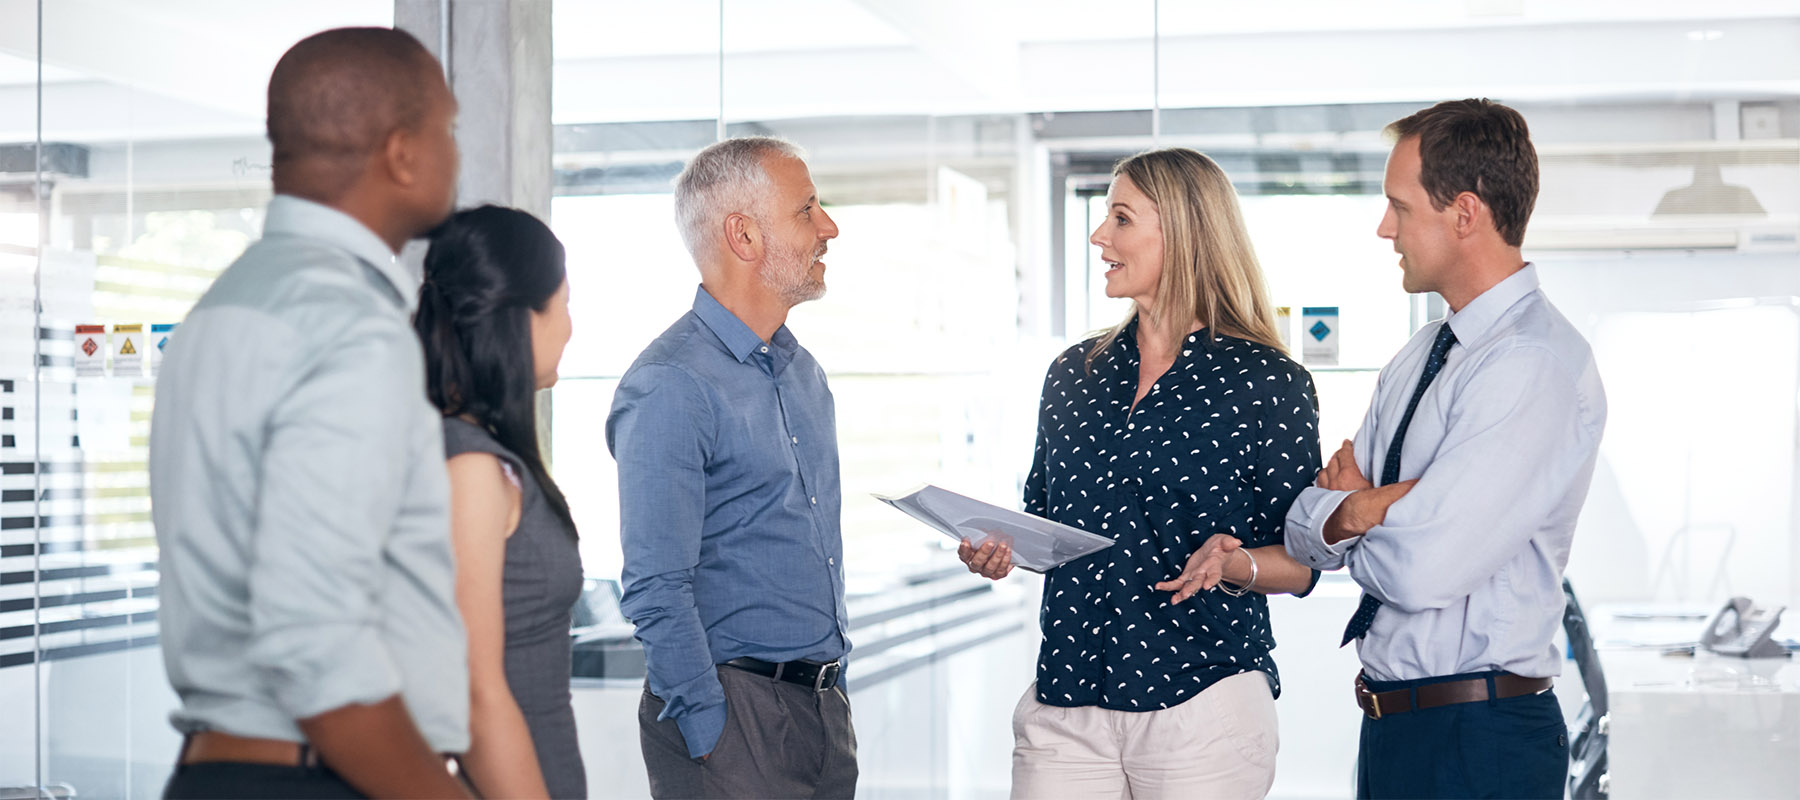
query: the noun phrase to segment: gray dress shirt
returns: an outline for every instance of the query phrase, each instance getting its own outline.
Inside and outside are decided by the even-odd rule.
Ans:
[[[1376,478],[1440,326],[1448,324],[1457,337],[1441,371],[1423,395],[1403,441],[1400,480],[1419,479],[1419,484],[1389,508],[1384,524],[1332,546],[1323,541],[1323,526],[1348,493],[1313,487],[1303,491],[1288,513],[1286,547],[1299,562],[1321,570],[1347,566],[1357,584],[1384,603],[1358,649],[1366,674],[1377,680],[1407,680],[1497,669],[1529,677],[1556,677],[1563,659],[1552,643],[1565,605],[1561,582],[1577,520],[1591,481],[1606,415],[1605,394],[1587,341],[1543,296],[1535,267],[1528,264],[1441,322],[1424,326],[1381,373],[1371,406],[1353,444],[1364,477]]]
[[[182,702],[172,721],[183,732],[212,729],[243,736],[302,741],[296,721],[350,704],[367,704],[399,693],[431,747],[447,753],[467,750],[469,702],[465,637],[454,599],[454,567],[448,531],[448,486],[439,416],[425,398],[421,348],[408,320],[419,285],[374,233],[342,212],[289,196],[276,196],[269,205],[264,234],[208,290],[170,340],[157,387],[149,456],[154,525],[160,550],[162,644],[168,675]]]

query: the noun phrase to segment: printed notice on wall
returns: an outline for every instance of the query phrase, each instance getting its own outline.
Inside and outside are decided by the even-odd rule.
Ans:
[[[1339,324],[1338,307],[1304,307],[1301,321],[1302,361],[1306,365],[1335,366],[1339,363]]]
[[[151,374],[155,375],[159,373],[169,338],[176,326],[175,324],[151,324],[150,346],[152,350],[151,365]]]
[[[143,376],[143,351],[144,343],[143,324],[133,324],[117,324],[113,326],[112,344],[114,351],[112,373],[115,377],[134,378]]]
[[[102,377],[106,374],[105,365],[108,354],[106,326],[102,324],[77,324],[75,328],[75,347],[74,360],[77,377]]]

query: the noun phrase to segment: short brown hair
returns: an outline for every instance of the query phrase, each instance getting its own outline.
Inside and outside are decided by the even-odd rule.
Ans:
[[[1389,124],[1385,131],[1397,141],[1418,137],[1421,161],[1420,181],[1438,211],[1444,208],[1463,192],[1473,193],[1490,208],[1497,231],[1509,246],[1520,247],[1540,187],[1538,161],[1524,118],[1513,108],[1483,98],[1446,101]]]

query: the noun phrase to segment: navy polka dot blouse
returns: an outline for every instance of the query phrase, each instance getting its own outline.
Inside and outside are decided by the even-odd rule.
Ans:
[[[1178,577],[1190,556],[1215,532],[1237,536],[1247,548],[1282,544],[1286,509],[1320,469],[1316,394],[1308,372],[1275,348],[1231,337],[1210,338],[1204,330],[1188,336],[1174,363],[1132,412],[1139,375],[1135,320],[1087,370],[1084,359],[1094,339],[1070,347],[1050,366],[1043,389],[1034,464],[1025,487],[1024,510],[1115,540],[1114,546],[1055,568],[1047,576],[1040,619],[1042,634],[1036,692],[1043,704],[1145,711],[1177,706],[1221,679],[1251,670],[1266,672],[1277,697],[1280,690],[1265,596],[1254,591],[1240,598],[1212,589],[1176,606],[1152,584]]]

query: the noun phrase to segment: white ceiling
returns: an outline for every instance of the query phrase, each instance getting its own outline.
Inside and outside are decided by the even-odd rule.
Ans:
[[[1800,0],[1164,0],[1161,4],[1161,102],[1165,107],[1419,100],[1478,93],[1513,99],[1701,99],[1718,96],[1800,97]],[[1151,0],[725,0],[725,113],[730,120],[852,114],[941,114],[1141,108],[1152,104]],[[315,30],[350,24],[392,24],[392,0],[59,0],[44,4],[45,133],[77,142],[259,134],[267,71],[290,43]],[[558,123],[711,118],[719,108],[720,0],[555,0],[555,116]],[[30,140],[36,119],[36,0],[0,0],[0,141]]]
[[[711,55],[719,49],[720,0],[660,0],[640,3],[617,0],[553,0],[553,48],[558,61],[603,58],[634,58],[679,55]],[[724,42],[727,52],[750,53],[909,46],[909,37],[860,4],[843,0],[730,0],[724,9],[728,25]]]
[[[46,67],[43,124],[46,136],[83,142],[251,135],[260,133],[268,74],[288,45],[321,29],[350,25],[392,25],[393,0],[55,0],[44,3],[41,52]],[[0,64],[0,141],[30,140],[36,99],[33,70],[16,68],[20,61],[29,65],[39,52],[36,0],[0,0],[0,54],[13,64]]]

